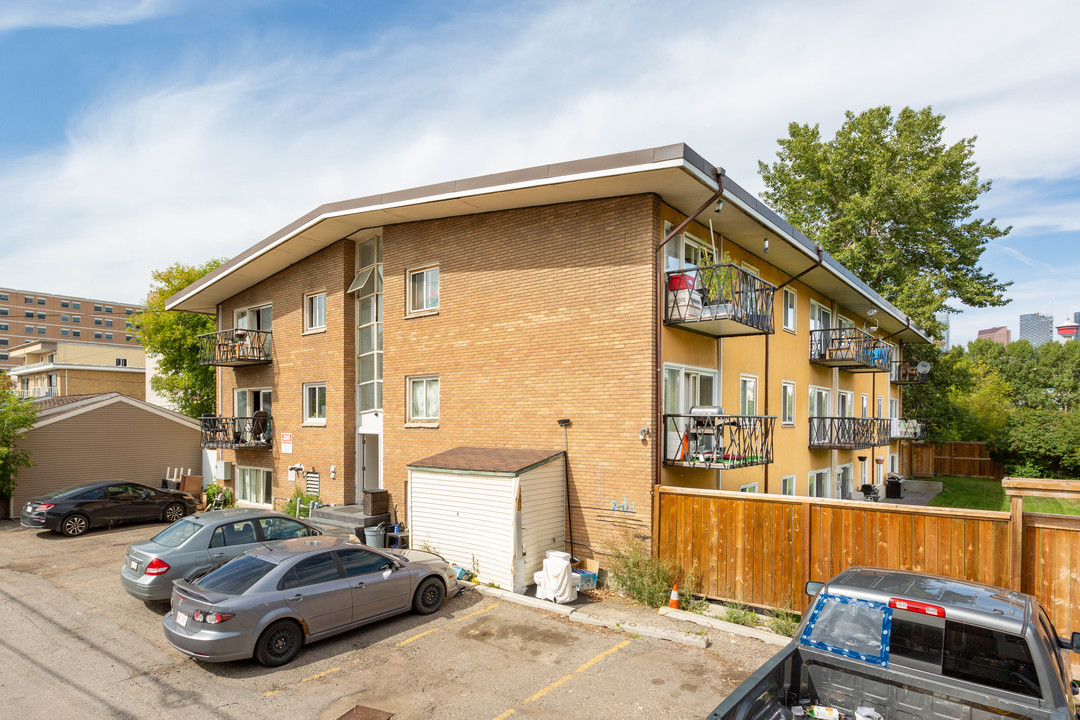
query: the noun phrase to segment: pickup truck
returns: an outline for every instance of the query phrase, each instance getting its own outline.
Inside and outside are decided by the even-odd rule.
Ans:
[[[1070,640],[1059,638],[1046,612],[1031,595],[956,579],[912,572],[856,567],[847,570],[826,583],[807,582],[806,593],[815,596],[795,633],[793,641],[756,671],[716,708],[708,720],[781,720],[801,715],[849,718],[883,718],[887,720],[979,720],[1004,717],[1034,720],[1077,720],[1079,686],[1072,681],[1068,650],[1080,653],[1080,633],[1073,633]]]

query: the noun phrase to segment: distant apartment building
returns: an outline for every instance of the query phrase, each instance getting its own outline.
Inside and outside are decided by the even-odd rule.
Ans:
[[[60,397],[115,392],[140,400],[145,400],[146,372],[143,348],[137,345],[126,347],[97,343],[35,340],[12,349],[10,353],[11,359],[25,364],[7,371],[17,390],[25,398]]]
[[[22,357],[14,357],[10,349],[32,342],[42,340],[69,341],[114,347],[140,347],[134,336],[130,316],[144,308],[136,304],[83,298],[4,288],[0,288],[0,371],[9,370],[23,365]]]
[[[1033,347],[1038,347],[1052,341],[1054,329],[1052,316],[1036,313],[1020,314],[1019,339],[1029,341]]]
[[[978,331],[977,339],[986,339],[1004,346],[1008,345],[1011,341],[1011,331],[1005,326],[999,326]]]

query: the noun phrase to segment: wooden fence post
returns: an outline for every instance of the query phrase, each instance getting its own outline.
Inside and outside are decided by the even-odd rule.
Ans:
[[[1019,495],[1011,495],[1009,537],[1010,559],[1009,567],[1010,589],[1017,591],[1022,591],[1023,520],[1023,497]]]

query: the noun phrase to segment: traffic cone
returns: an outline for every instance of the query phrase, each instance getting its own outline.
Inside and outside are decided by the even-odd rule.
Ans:
[[[668,608],[679,610],[679,603],[678,588],[676,583],[671,591],[670,598],[668,604]]]

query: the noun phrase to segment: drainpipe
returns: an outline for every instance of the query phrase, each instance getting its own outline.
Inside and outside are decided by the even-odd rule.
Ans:
[[[711,197],[685,219],[669,231],[659,245],[655,247],[656,256],[655,305],[656,309],[654,341],[655,365],[656,372],[655,413],[656,440],[653,448],[654,456],[654,478],[652,495],[652,539],[657,539],[659,531],[659,488],[663,462],[663,444],[666,437],[666,428],[663,417],[663,367],[661,349],[661,340],[665,305],[664,282],[664,246],[687,227],[697,217],[720,198],[724,191],[724,176],[717,171],[716,177],[718,188]],[[657,556],[658,550],[655,542],[652,542],[652,554]]]
[[[769,340],[770,336],[767,333],[764,337],[764,415],[769,415],[769,389],[770,349]],[[767,461],[763,466],[764,477],[763,481],[765,494],[769,493],[769,463]]]

